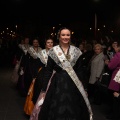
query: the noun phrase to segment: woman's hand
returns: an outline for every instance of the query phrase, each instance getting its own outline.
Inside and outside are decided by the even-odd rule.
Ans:
[[[115,92],[113,93],[114,97],[118,97],[120,94],[117,92]]]
[[[40,99],[37,104],[38,104],[38,107],[42,105],[44,101],[45,97],[45,92],[42,91],[40,94]]]
[[[45,98],[45,94],[47,94],[43,91],[39,94],[41,94],[41,98]]]
[[[87,97],[88,97],[88,94],[86,90],[85,92]]]

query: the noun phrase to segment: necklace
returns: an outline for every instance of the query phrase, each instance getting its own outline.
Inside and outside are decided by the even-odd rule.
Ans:
[[[64,54],[68,61],[69,59],[70,61],[71,55],[69,53],[70,45],[67,51],[67,54],[65,54],[65,53],[60,45],[59,45]]]

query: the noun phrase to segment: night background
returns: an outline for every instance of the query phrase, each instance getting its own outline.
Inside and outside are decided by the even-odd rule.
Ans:
[[[56,38],[56,34],[59,28],[63,26],[68,27],[74,32],[74,37],[77,39],[101,39],[101,37],[105,36],[109,36],[115,38],[119,38],[120,22],[120,13],[119,0],[92,0],[70,1],[49,1],[23,0],[4,0],[0,1],[0,31],[1,33],[0,38],[2,39],[6,39],[6,32],[8,37],[10,33],[7,32],[13,31],[15,35],[14,38],[17,36],[30,36],[31,39],[35,37],[39,37],[42,42],[53,33],[54,34],[53,36],[55,40]],[[95,37],[95,36],[95,13],[97,17],[96,22],[97,20],[96,29],[97,29],[101,30],[97,32],[97,37]],[[13,36],[12,38],[9,39],[13,39]],[[3,33],[4,30],[4,35]]]
[[[108,40],[115,41],[120,41],[120,0],[61,0],[4,0],[0,0],[0,92],[1,90],[0,99],[0,120],[28,120],[28,116],[25,115],[23,109],[25,102],[25,98],[19,94],[18,90],[16,86],[16,82],[13,83],[13,79],[14,75],[13,74],[16,69],[17,61],[18,45],[25,37],[30,37],[30,43],[32,46],[32,42],[36,37],[39,41],[40,47],[44,49],[45,41],[47,38],[52,37],[55,43],[58,43],[57,36],[58,29],[62,27],[69,27],[72,31],[72,37],[71,42],[79,48],[80,43],[84,44],[88,43],[88,47],[87,49],[91,49],[91,47],[89,48],[89,43],[92,43],[92,47],[96,42],[101,43],[99,42],[103,43]],[[108,90],[106,86],[102,93],[104,92],[102,99],[103,104],[99,105],[95,105],[94,102],[92,104],[95,120],[107,120],[106,118],[110,110],[111,116],[111,105],[115,105],[111,101],[111,97],[108,97]],[[81,63],[82,71],[87,79],[87,72],[84,72],[87,67],[85,67],[86,61],[90,67],[90,65],[87,59],[91,62],[90,56],[83,54],[88,58],[83,62],[83,66]],[[101,44],[107,48],[113,42],[108,42],[108,44]],[[105,66],[105,74],[110,75],[106,72],[111,73],[106,70],[109,67]],[[20,75],[20,68],[18,68],[18,75]],[[106,76],[107,80],[111,76]],[[98,86],[98,90],[100,90],[100,86]]]

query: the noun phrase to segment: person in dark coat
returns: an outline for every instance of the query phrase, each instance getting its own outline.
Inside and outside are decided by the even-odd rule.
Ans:
[[[20,44],[19,46],[20,48],[18,56],[17,54],[18,58],[19,60],[20,58],[20,64],[18,72],[19,76],[17,84],[17,88],[19,92],[22,96],[26,96],[27,95],[27,91],[29,87],[29,84],[26,88],[25,81],[26,79],[26,81],[30,79],[29,78],[31,78],[31,73],[30,75],[28,70],[27,72],[28,65],[29,67],[29,63],[28,60],[29,62],[29,57],[28,50],[31,45],[29,43],[30,40],[29,37],[25,37],[24,40],[24,44]],[[27,77],[28,76],[28,79]]]
[[[84,48],[84,50],[81,56],[82,61],[81,59],[82,73],[83,79],[86,83],[88,86],[90,74],[90,67],[89,69],[90,61],[91,59],[94,54],[94,52],[91,44],[86,44]]]

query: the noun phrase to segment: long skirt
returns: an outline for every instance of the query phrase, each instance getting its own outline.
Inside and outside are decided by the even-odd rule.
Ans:
[[[19,76],[18,72],[20,65],[19,61],[18,64],[17,62],[13,70],[13,72],[11,78],[12,83],[14,83],[16,85],[18,81]]]
[[[42,99],[42,93],[40,93],[36,103],[34,107],[31,115],[30,116],[30,120],[38,120],[38,116],[42,105],[42,104],[43,103],[39,104]],[[46,92],[45,94],[46,94],[49,88],[49,86],[51,82],[51,80],[55,72],[56,71],[54,71],[49,81]],[[44,101],[43,100],[43,102],[44,102]]]
[[[33,80],[28,91],[28,92],[25,103],[24,108],[24,110],[25,114],[30,115],[31,115],[32,112],[34,107],[34,104],[32,100],[33,94],[33,92],[35,80],[34,78]]]

